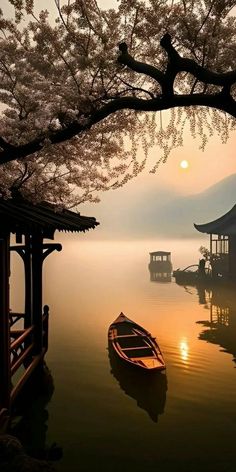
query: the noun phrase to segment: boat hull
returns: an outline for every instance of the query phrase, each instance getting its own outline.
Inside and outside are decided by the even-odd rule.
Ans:
[[[112,347],[113,350],[120,359],[131,366],[146,371],[162,371],[166,368],[163,356],[155,338],[152,337],[150,333],[140,326],[129,319],[122,313],[121,313],[115,321],[110,325],[108,333],[109,349]]]

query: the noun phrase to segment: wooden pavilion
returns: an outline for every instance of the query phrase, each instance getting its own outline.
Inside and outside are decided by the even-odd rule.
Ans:
[[[34,205],[21,199],[17,198],[9,200],[0,200],[0,425],[6,422],[10,414],[12,405],[21,389],[36,367],[41,363],[48,348],[48,326],[49,306],[42,307],[42,277],[43,263],[47,256],[55,250],[61,251],[62,245],[54,243],[44,243],[44,238],[53,240],[55,231],[84,232],[99,224],[93,217],[86,217],[68,210],[56,211],[55,206],[46,202]],[[25,283],[25,306],[24,313],[14,313],[10,310],[9,299],[10,253],[15,250],[23,260]],[[10,233],[16,236],[16,245],[10,246]],[[14,329],[20,324],[20,329]],[[16,373],[17,380],[13,377]]]
[[[205,233],[210,235],[210,250],[212,270],[212,277],[215,278],[219,277],[226,279],[236,280],[236,204],[229,212],[228,212],[219,218],[208,223],[199,225],[194,224],[195,228],[200,232]]]

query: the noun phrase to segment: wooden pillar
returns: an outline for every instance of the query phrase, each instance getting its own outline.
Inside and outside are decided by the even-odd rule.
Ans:
[[[10,402],[11,377],[10,370],[10,338],[9,315],[9,275],[10,269],[9,246],[9,232],[4,234],[0,234],[0,413],[2,409],[9,410]]]
[[[30,250],[31,256],[30,262],[31,266],[31,280],[32,302],[31,304],[32,308],[32,323],[35,327],[34,332],[34,341],[35,345],[34,350],[34,354],[40,354],[43,348],[47,350],[48,346],[48,325],[49,307],[45,305],[43,314],[42,303],[42,292],[43,286],[42,282],[43,262],[54,250],[61,251],[62,247],[61,244],[43,244],[43,235],[36,233],[31,236]],[[49,237],[53,237],[51,233]],[[27,303],[29,304],[29,299]]]
[[[32,243],[31,247],[32,255],[32,320],[34,327],[34,354],[36,355],[41,353],[43,346],[43,327],[42,304],[42,276],[43,254],[43,238],[41,234],[36,233],[32,235]]]
[[[29,233],[25,237],[25,245],[10,246],[10,251],[15,251],[21,258],[23,260],[24,266],[25,290],[25,308],[24,325],[25,330],[32,325],[32,315],[31,317],[32,309],[32,272],[31,249],[31,237]]]
[[[44,305],[43,310],[43,346],[45,349],[46,352],[48,349],[48,335],[49,317],[49,307],[48,305]]]
[[[25,309],[24,328],[26,329],[32,325],[32,275],[31,252],[31,236],[26,234],[25,238],[24,259],[23,257],[24,262],[25,278]]]
[[[25,238],[25,245],[23,251],[22,257],[24,264],[25,286],[25,296],[24,325],[24,329],[27,329],[31,327],[33,322],[32,319],[32,273],[31,240],[31,235],[26,233]],[[25,340],[24,345],[25,349],[29,348],[29,347],[34,339],[34,332]],[[24,363],[24,367],[27,368],[33,360],[31,355],[25,359]]]
[[[236,237],[235,235],[231,235],[230,237],[229,235],[229,275],[232,280],[236,280]]]

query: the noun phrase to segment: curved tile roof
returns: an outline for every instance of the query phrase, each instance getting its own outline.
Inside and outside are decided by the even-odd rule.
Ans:
[[[232,209],[224,215],[217,219],[211,222],[205,224],[197,225],[199,224],[194,224],[195,228],[200,232],[209,234],[228,235],[236,235],[236,205],[234,205]]]
[[[35,205],[27,201],[18,199],[10,199],[8,200],[0,200],[0,231],[8,231],[12,233],[25,234],[34,231],[39,232],[45,236],[49,233],[54,233],[54,230],[74,232],[84,232],[95,227],[99,224],[94,217],[83,216],[77,213],[64,209],[59,211],[54,205],[46,202],[43,202]]]

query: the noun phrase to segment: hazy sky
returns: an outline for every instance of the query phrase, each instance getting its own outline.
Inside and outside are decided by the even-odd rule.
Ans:
[[[236,132],[232,133],[227,145],[223,145],[217,136],[212,137],[204,152],[199,150],[199,143],[195,140],[186,132],[183,147],[172,152],[166,164],[161,165],[159,169],[155,175],[149,174],[148,170],[128,184],[124,189],[113,191],[112,200],[113,202],[116,195],[121,204],[126,202],[131,192],[133,199],[135,194],[146,193],[151,189],[163,187],[173,189],[179,193],[184,194],[198,193],[230,175],[236,173],[236,158],[235,154],[236,140]],[[55,9],[54,0],[36,0],[35,3],[37,8],[41,9],[46,8],[50,11]],[[116,0],[99,0],[99,4],[105,8],[117,6]],[[150,165],[155,162],[160,154],[160,149],[157,147],[150,152]],[[2,10],[10,15],[11,10],[7,0],[0,0]],[[180,164],[183,159],[189,160],[189,168],[185,170],[181,169]],[[91,212],[96,215],[96,206],[92,205],[91,207],[86,205],[86,211]],[[107,201],[110,193],[106,193],[101,196],[102,201]],[[99,203],[97,207],[97,208],[103,203]]]

